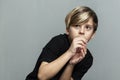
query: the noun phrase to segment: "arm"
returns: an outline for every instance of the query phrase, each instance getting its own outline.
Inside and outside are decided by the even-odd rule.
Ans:
[[[77,53],[71,58],[64,71],[60,78],[60,80],[75,80],[70,76],[72,76],[73,70],[75,65],[78,63],[85,57],[85,52],[82,52],[81,50],[81,54],[84,54],[84,57],[83,55],[79,55],[80,53]]]
[[[87,52],[87,53],[84,59],[85,60],[82,60],[80,64],[76,64],[78,65],[74,68],[74,71],[72,77],[75,79],[73,80],[78,80],[82,79],[82,78],[85,74],[90,68],[91,67],[93,62],[93,58],[90,52],[89,51],[88,49]]]
[[[40,68],[39,66],[38,77],[40,80],[46,80],[51,78],[57,74],[69,60],[73,55],[74,54],[72,54],[68,51],[66,52],[58,58],[55,60],[49,63],[45,62],[42,62]]]
[[[41,80],[44,80],[49,79],[55,76],[63,67],[69,60],[72,62],[70,63],[74,63],[74,61],[77,61],[75,60],[77,59],[74,60],[74,58],[76,58],[76,55],[75,57],[74,56],[76,53],[76,48],[78,47],[83,48],[82,44],[83,45],[84,45],[83,41],[79,40],[79,38],[77,38],[74,40],[73,41],[69,49],[64,53],[62,54],[64,55],[62,55],[53,61],[49,63],[45,62],[42,62],[39,68],[38,74],[38,78]],[[72,68],[70,68],[70,66],[67,66],[66,71],[65,69],[65,74],[66,74],[69,68],[71,69],[71,74],[72,72]],[[73,56],[73,59],[71,59],[72,58]],[[75,62],[75,64],[76,63],[78,62]]]
[[[73,79],[72,76],[71,78],[74,67],[74,65],[68,63],[68,64],[65,69],[59,80],[73,80]]]
[[[86,45],[82,41],[80,41],[78,43],[81,43],[82,45],[79,45],[79,48],[76,48],[75,55],[73,56],[72,57],[67,65],[63,73],[60,78],[60,80],[75,80],[72,77],[73,70],[75,65],[80,62],[85,56],[86,55]],[[77,41],[76,41],[77,42]],[[82,46],[83,45],[83,46]]]

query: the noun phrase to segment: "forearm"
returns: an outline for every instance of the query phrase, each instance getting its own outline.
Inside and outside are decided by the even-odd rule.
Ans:
[[[66,52],[65,53],[55,60],[49,63],[42,66],[40,66],[38,73],[38,78],[40,78],[40,80],[41,80],[45,79],[43,80],[49,79],[56,75],[63,67],[69,60],[72,56],[68,51]]]
[[[61,74],[60,80],[73,80],[72,76],[73,68],[74,70],[74,65],[68,63],[68,64],[65,69],[62,75]]]

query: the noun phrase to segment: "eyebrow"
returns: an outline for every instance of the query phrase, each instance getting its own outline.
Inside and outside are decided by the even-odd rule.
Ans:
[[[94,24],[90,24],[87,23],[85,24],[93,27],[96,26]]]

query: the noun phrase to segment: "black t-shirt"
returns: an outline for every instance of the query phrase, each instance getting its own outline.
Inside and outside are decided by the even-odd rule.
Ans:
[[[69,39],[68,41],[68,36],[65,34],[62,34],[58,35],[52,38],[48,43],[43,49],[40,56],[39,57],[37,61],[36,65],[34,69],[26,78],[26,80],[38,80],[37,76],[39,67],[42,61],[50,62],[56,59],[62,55],[63,53],[67,51],[70,46]],[[87,53],[85,57],[82,61],[75,65],[72,75],[73,79],[76,80],[81,80],[81,79],[83,76],[88,70],[91,66],[93,62],[93,58],[89,50],[87,48]],[[49,80],[59,80],[59,78],[64,70],[67,64],[60,70],[62,71],[59,71],[59,73],[51,79]]]

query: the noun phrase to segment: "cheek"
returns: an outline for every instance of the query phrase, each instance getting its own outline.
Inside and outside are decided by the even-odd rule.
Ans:
[[[71,40],[75,38],[77,36],[76,33],[77,35],[76,31],[72,30],[69,30],[69,34],[68,34]]]
[[[93,33],[90,33],[86,34],[86,39],[89,41],[92,37]]]
[[[72,38],[74,38],[78,36],[78,31],[74,30],[72,30],[71,33]]]

